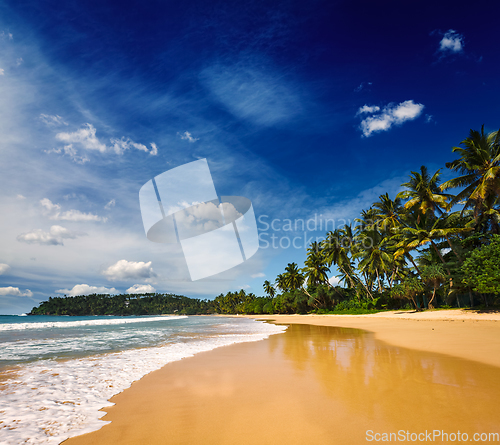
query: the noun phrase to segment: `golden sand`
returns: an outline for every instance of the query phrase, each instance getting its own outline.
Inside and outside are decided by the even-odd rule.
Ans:
[[[493,320],[424,320],[420,314],[413,320],[398,314],[395,319],[367,316],[272,316],[280,323],[292,323],[286,333],[272,336],[267,340],[224,347],[173,363],[144,377],[122,393],[110,399],[117,405],[106,409],[107,415],[102,419],[112,422],[98,431],[68,440],[67,445],[90,444],[233,444],[361,444],[367,442],[367,431],[420,433],[436,431],[467,433],[470,440],[474,433],[500,432],[497,410],[500,391],[498,380],[500,373],[500,323]]]

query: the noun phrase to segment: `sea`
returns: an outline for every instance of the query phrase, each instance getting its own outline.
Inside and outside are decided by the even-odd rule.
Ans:
[[[97,430],[107,423],[99,419],[106,414],[100,409],[113,405],[108,399],[129,387],[133,382],[171,362],[190,357],[198,353],[237,343],[257,341],[285,331],[286,327],[245,318],[212,316],[134,316],[125,317],[105,316],[10,316],[0,316],[0,444],[59,444],[67,438]]]

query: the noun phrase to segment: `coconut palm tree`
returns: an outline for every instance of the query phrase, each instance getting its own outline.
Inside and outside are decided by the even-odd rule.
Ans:
[[[443,209],[447,209],[448,204],[447,201],[452,199],[452,195],[442,193],[442,191],[439,187],[439,182],[440,170],[437,170],[431,177],[426,166],[421,166],[420,172],[411,172],[410,179],[408,182],[401,184],[408,189],[399,193],[396,197],[405,200],[409,200],[404,204],[404,208],[408,210],[418,210],[418,215],[417,220],[419,223],[421,215],[430,215],[434,216],[436,213],[443,214]]]
[[[321,244],[322,250],[327,266],[329,267],[333,264],[340,270],[343,275],[340,281],[345,281],[348,287],[354,288],[357,280],[351,260],[351,250],[354,240],[354,235],[351,226],[346,226],[343,228],[328,232],[326,238]]]
[[[434,308],[434,302],[436,291],[439,286],[445,282],[446,278],[443,268],[440,264],[432,264],[424,267],[422,273],[422,279],[425,283],[433,285],[433,291],[432,296],[428,303],[428,308]]]
[[[330,268],[327,266],[325,258],[323,254],[319,249],[319,243],[313,242],[308,250],[308,254],[305,263],[305,267],[301,269],[301,270],[305,277],[306,281],[309,286],[316,286],[320,284],[326,284],[330,286],[327,273],[330,272]]]
[[[374,208],[376,213],[375,216],[377,221],[377,225],[381,230],[386,231],[400,227],[402,223],[401,220],[401,215],[404,209],[401,203],[401,199],[397,197],[393,200],[390,199],[388,193],[379,196],[379,201],[374,203],[372,207]]]
[[[292,262],[293,263],[289,263],[285,269],[284,276],[287,288],[293,290],[302,288],[305,281],[305,277],[301,273],[296,263]]]
[[[469,208],[474,208],[474,216],[477,221],[484,209],[484,202],[492,195],[496,196],[500,195],[500,130],[485,134],[483,125],[480,131],[470,130],[469,137],[461,142],[462,147],[453,147],[452,151],[459,154],[459,159],[446,163],[446,167],[462,175],[441,184],[441,190],[460,187],[465,187],[461,192],[457,194],[451,202],[452,205],[461,201],[465,201],[463,211]]]
[[[269,282],[271,281],[266,280],[263,285],[264,290],[267,295],[272,298],[274,298],[275,294],[275,289],[271,283]]]

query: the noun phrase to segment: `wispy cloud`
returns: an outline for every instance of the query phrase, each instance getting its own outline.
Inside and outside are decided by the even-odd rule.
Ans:
[[[68,125],[61,116],[57,115],[51,115],[43,114],[44,113],[40,114],[39,119],[45,124],[50,127],[53,127],[63,125],[67,126]]]
[[[109,210],[111,208],[115,206],[116,205],[116,201],[115,199],[111,199],[105,206],[104,208]]]
[[[387,131],[393,126],[402,125],[404,122],[416,119],[421,115],[424,105],[416,103],[412,100],[408,100],[397,104],[389,104],[381,110],[378,106],[369,106],[365,105],[359,109],[356,115],[359,115],[364,113],[371,114],[371,116],[367,117],[361,121],[360,128],[363,132],[363,136],[368,137],[377,132]]]
[[[33,293],[28,289],[24,290],[26,291],[21,291],[18,287],[7,286],[9,287],[0,287],[0,295],[3,296],[13,296],[32,297]]]
[[[51,200],[47,198],[43,198],[40,203],[51,220],[61,220],[77,222],[82,221],[90,222],[91,221],[99,221],[106,222],[108,218],[103,217],[90,213],[85,213],[75,209],[71,209],[63,212],[61,212],[61,206],[58,204],[54,204]]]
[[[443,53],[450,53],[454,54],[463,51],[464,43],[464,37],[456,31],[451,29],[445,33],[442,38],[439,45],[439,50]]]
[[[81,236],[86,236],[87,234],[83,232],[71,231],[59,225],[53,225],[48,232],[46,232],[40,229],[18,235],[17,238],[18,241],[30,244],[53,245],[64,245],[63,240],[66,239],[75,239]]]
[[[360,92],[369,88],[372,84],[372,82],[362,82],[358,87],[354,89],[354,92]]]
[[[191,133],[187,131],[183,132],[185,133],[181,133],[183,134],[178,133],[180,136],[182,140],[187,140],[192,143],[200,139],[198,138],[193,137]]]
[[[152,267],[152,262],[137,262],[124,260],[120,260],[103,271],[102,274],[107,277],[107,279],[112,281],[121,280],[127,280],[140,278],[145,279],[152,278],[157,276]]]
[[[10,266],[9,265],[4,263],[0,263],[0,275],[2,275],[6,273],[10,270]]]
[[[88,123],[83,125],[83,127],[76,131],[72,132],[62,132],[56,134],[56,139],[66,144],[78,144],[82,148],[86,150],[96,150],[102,153],[104,153],[107,149],[106,145],[100,142],[96,135],[96,129],[92,124]]]
[[[127,289],[125,293],[131,294],[135,294],[152,293],[156,292],[156,290],[152,285],[148,284],[134,284],[134,285]]]
[[[122,155],[126,150],[135,149],[148,153],[151,155],[157,155],[158,151],[157,145],[153,142],[150,144],[151,150],[145,145],[124,137],[118,138],[111,138],[109,147],[96,136],[97,130],[92,124],[86,123],[79,129],[73,132],[61,132],[56,134],[55,138],[67,145],[46,151],[46,153],[63,153],[69,156],[76,162],[82,164],[89,161],[89,157],[80,155],[78,150],[97,151],[101,153],[105,153],[111,151],[118,155]],[[62,123],[67,124],[58,116],[41,115],[42,121],[48,125],[58,125]]]
[[[70,296],[86,295],[93,294],[118,294],[119,292],[114,287],[110,288],[94,286],[91,286],[87,284],[80,284],[75,286],[71,289],[60,289],[55,291],[56,293],[69,295]]]
[[[261,278],[266,276],[265,274],[261,272],[261,273],[252,274],[251,277],[252,278]]]
[[[242,62],[234,65],[215,65],[204,70],[200,77],[203,83],[209,90],[217,101],[238,118],[250,121],[259,125],[270,126],[286,122],[301,113],[303,107],[300,97],[289,83],[279,74],[264,70]]]
[[[362,107],[360,107],[356,114],[356,116],[361,114],[368,113],[374,113],[379,111],[380,109],[380,107],[376,106],[371,106],[365,105]]]

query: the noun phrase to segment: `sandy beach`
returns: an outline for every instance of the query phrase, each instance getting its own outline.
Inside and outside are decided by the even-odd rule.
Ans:
[[[405,430],[408,434],[438,431],[445,433],[466,433],[471,440],[474,434],[499,432],[496,410],[500,394],[498,379],[500,363],[500,315],[496,313],[481,313],[454,310],[417,313],[397,312],[358,316],[276,316],[258,317],[289,325],[287,332],[261,341],[227,346],[170,364],[148,375],[110,400],[116,404],[106,410],[104,420],[112,422],[99,431],[70,439],[65,444],[324,444],[363,444],[376,433],[395,433]]]

